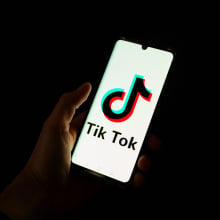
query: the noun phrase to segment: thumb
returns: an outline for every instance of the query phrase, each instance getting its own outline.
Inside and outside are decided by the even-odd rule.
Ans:
[[[71,123],[69,122],[71,122],[76,110],[77,109],[86,101],[90,93],[91,89],[91,84],[87,82],[87,83],[82,84],[79,88],[73,91],[68,93],[64,93],[59,100],[54,109],[51,115],[52,118],[60,124],[60,123],[66,125]]]

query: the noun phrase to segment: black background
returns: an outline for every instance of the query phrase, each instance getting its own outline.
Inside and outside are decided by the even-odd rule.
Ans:
[[[43,123],[51,111],[62,93],[76,88],[85,81],[90,81],[93,86],[93,94],[103,73],[115,41],[122,36],[132,39],[142,40],[152,45],[167,46],[171,48],[177,53],[167,82],[158,107],[152,122],[152,132],[157,134],[163,142],[163,148],[158,154],[154,155],[152,169],[148,178],[148,182],[144,188],[140,190],[130,189],[126,191],[120,189],[100,195],[90,201],[77,212],[85,213],[86,209],[94,217],[100,211],[113,216],[117,213],[127,213],[134,214],[141,213],[147,216],[157,217],[162,216],[182,216],[194,209],[193,204],[194,196],[188,199],[189,181],[186,177],[187,160],[185,160],[185,154],[189,147],[185,145],[188,136],[184,133],[185,105],[184,63],[185,31],[181,25],[154,25],[146,18],[136,19],[120,16],[113,20],[109,18],[109,14],[89,14],[73,16],[74,12],[65,14],[58,11],[54,13],[33,12],[31,10],[27,13],[18,13],[12,16],[11,14],[5,16],[2,31],[1,51],[2,55],[1,62],[1,145],[0,150],[1,164],[0,169],[1,177],[0,186],[2,191],[23,167],[31,154],[39,135]],[[87,103],[82,108],[86,109]]]

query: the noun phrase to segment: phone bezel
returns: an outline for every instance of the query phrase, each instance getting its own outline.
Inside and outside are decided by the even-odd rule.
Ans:
[[[100,174],[94,171],[81,166],[73,163],[71,162],[71,169],[72,169],[74,173],[75,171],[81,175],[86,178],[90,178],[95,179],[99,181],[107,182],[114,185],[121,187],[128,187],[132,185],[134,177],[135,174],[138,169],[137,166],[137,162],[140,157],[143,153],[143,144],[146,142],[144,141],[141,147],[141,149],[136,159],[135,165],[132,171],[132,173],[128,182],[122,182],[113,178],[103,175],[105,174]],[[166,85],[169,80],[170,73],[173,67],[174,60],[176,56],[174,49],[167,46],[156,44],[149,43],[142,40],[128,38],[123,36],[117,39],[114,44],[112,48],[111,53],[113,52],[114,47],[118,40],[121,40],[134,43],[139,44],[141,45],[143,50],[147,49],[147,47],[152,47],[156,49],[160,49],[166,51],[167,51],[173,54],[173,59],[172,61],[162,89],[160,96],[156,105],[155,108],[149,127],[147,131],[144,139],[147,140],[150,134],[152,123],[155,113],[156,112]],[[104,72],[103,72],[102,76],[99,81],[98,85],[95,89],[95,91],[92,96],[89,97],[89,110],[88,110],[81,128],[82,129],[85,124],[84,122],[86,121],[90,108],[95,97],[95,95],[98,89],[102,79]],[[80,135],[78,135],[76,139],[74,146],[77,142]],[[74,149],[74,147],[72,152],[73,154]],[[71,156],[72,158],[72,153]],[[94,87],[93,90],[94,91]]]

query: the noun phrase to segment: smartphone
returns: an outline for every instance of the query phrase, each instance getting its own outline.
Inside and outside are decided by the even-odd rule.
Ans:
[[[173,52],[163,49],[154,48],[149,46],[145,48],[141,44],[124,40],[117,40],[113,48],[113,50],[97,91],[79,136],[72,155],[72,164],[83,169],[88,172],[121,183],[129,183],[132,177],[133,172],[144,140],[166,79],[174,56]]]

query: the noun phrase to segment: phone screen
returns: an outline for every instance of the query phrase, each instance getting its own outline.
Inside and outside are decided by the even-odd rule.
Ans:
[[[72,159],[72,163],[104,176],[117,180],[124,183],[128,182],[130,179],[150,123],[163,86],[173,59],[173,53],[168,51],[149,47],[142,49],[142,45],[135,43],[122,40],[118,40],[115,44],[104,74],[79,137],[73,152]]]

